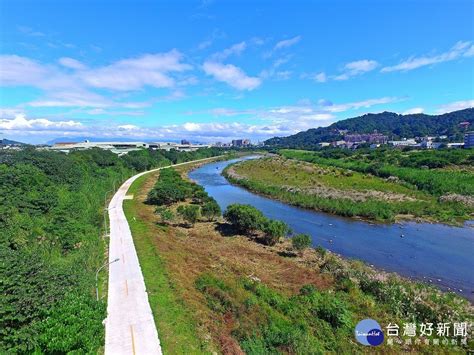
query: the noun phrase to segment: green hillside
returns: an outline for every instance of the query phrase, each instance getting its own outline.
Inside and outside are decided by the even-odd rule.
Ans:
[[[459,123],[466,121],[470,123],[471,129],[474,125],[474,108],[471,108],[439,115],[414,114],[402,115],[390,112],[385,112],[374,114],[368,114],[336,122],[329,126],[311,129],[286,137],[276,137],[265,141],[265,146],[273,146],[293,148],[314,148],[318,142],[328,142],[343,139],[343,135],[340,131],[348,130],[348,133],[371,133],[375,130],[388,136],[392,139],[442,135],[447,135],[452,140],[461,141],[465,130],[459,127]]]

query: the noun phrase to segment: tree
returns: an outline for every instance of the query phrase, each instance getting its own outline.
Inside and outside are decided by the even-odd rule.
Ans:
[[[306,234],[299,234],[297,235],[296,235],[291,238],[292,246],[297,251],[301,252],[305,249],[311,246],[312,240],[310,236]]]
[[[178,207],[177,212],[184,220],[192,226],[197,222],[200,217],[201,213],[200,212],[200,206],[196,205],[182,205]]]
[[[202,215],[208,219],[208,221],[210,221],[217,217],[221,215],[221,211],[220,207],[214,199],[209,199],[211,200],[206,201],[204,205],[202,206],[201,211]]]
[[[186,197],[186,192],[182,189],[178,188],[174,185],[161,184],[156,186],[152,189],[148,195],[147,202],[151,204],[160,205],[169,205],[176,202],[180,201],[184,201]]]
[[[264,239],[265,244],[272,246],[279,242],[281,239],[289,233],[290,229],[287,224],[281,221],[275,220],[267,220],[264,226],[263,230],[265,234]]]
[[[267,220],[261,212],[257,209],[249,205],[237,204],[230,204],[227,208],[224,214],[224,217],[239,230],[244,233],[249,233],[257,231],[262,229],[265,224]]]
[[[159,206],[155,209],[155,213],[159,215],[161,220],[162,225],[163,224],[166,224],[174,219],[174,214],[170,209],[160,206]]]

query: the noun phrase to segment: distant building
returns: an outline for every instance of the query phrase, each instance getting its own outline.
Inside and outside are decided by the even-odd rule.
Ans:
[[[319,145],[318,146],[322,148],[325,147],[327,147],[331,145],[331,143],[327,142],[321,142],[317,144]]]
[[[184,139],[182,139],[181,142],[182,145],[190,145],[190,142],[188,140]]]
[[[458,142],[454,143],[447,143],[447,147],[450,148],[462,148],[464,147],[464,143],[461,143]]]
[[[232,140],[232,146],[235,147],[245,147],[250,146],[251,143],[249,139],[239,139],[235,140]]]
[[[346,134],[344,137],[345,142],[350,143],[365,143],[386,144],[388,140],[388,137],[380,133],[374,132],[375,133],[363,134]]]
[[[340,141],[335,141],[331,142],[331,146],[336,147],[346,147],[346,142],[343,140],[338,140]]]
[[[202,148],[206,148],[210,145],[192,144],[180,144],[172,142],[155,142],[151,143],[141,142],[91,142],[87,140],[83,142],[58,142],[48,149],[68,153],[72,150],[82,150],[94,148],[98,148],[111,151],[116,154],[123,155],[135,150],[146,149],[151,149],[158,150],[156,149],[168,150],[175,149],[181,151],[193,151]]]
[[[396,147],[412,146],[416,146],[417,144],[415,140],[416,139],[402,139],[404,140],[392,141],[388,141],[388,144],[393,146]]]
[[[94,148],[98,148],[111,151],[119,155],[127,154],[128,152],[144,148],[148,148],[148,144],[143,142],[91,142],[87,140],[83,142],[60,142],[56,143],[48,149],[68,153],[72,150],[84,150]]]
[[[465,122],[460,122],[458,126],[460,127],[458,128],[465,129],[469,128],[470,124],[470,122],[464,121]]]
[[[474,131],[469,131],[471,132],[467,132],[464,137],[464,148],[473,148],[474,146]]]

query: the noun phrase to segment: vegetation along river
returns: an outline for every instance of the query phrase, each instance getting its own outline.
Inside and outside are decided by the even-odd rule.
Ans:
[[[437,224],[408,222],[400,224],[374,224],[303,209],[260,196],[244,189],[230,184],[221,174],[226,166],[237,161],[257,157],[247,157],[228,161],[222,161],[204,165],[189,173],[190,178],[202,185],[209,194],[216,199],[223,210],[231,203],[250,204],[262,211],[267,217],[281,220],[287,223],[295,233],[305,233],[311,235],[314,247],[319,245],[343,256],[362,260],[380,269],[398,273],[406,277],[438,285],[441,289],[455,291],[474,302],[474,221],[466,223],[463,228]]]

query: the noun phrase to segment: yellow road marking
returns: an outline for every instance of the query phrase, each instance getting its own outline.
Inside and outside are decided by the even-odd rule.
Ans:
[[[134,326],[130,325],[131,338],[132,342],[132,349],[133,355],[137,354],[136,353],[135,348],[134,336],[133,327]]]

